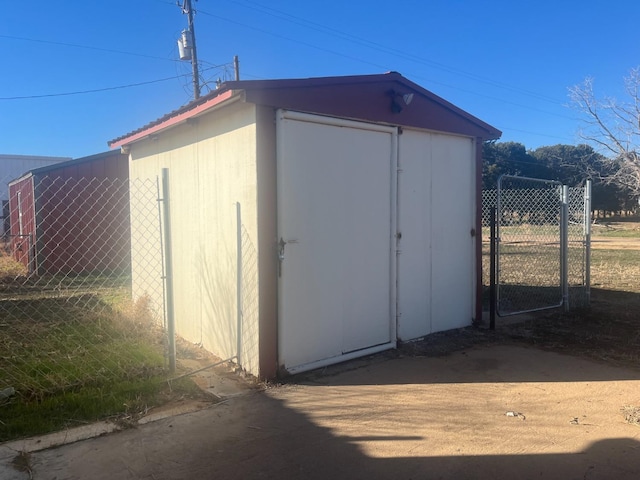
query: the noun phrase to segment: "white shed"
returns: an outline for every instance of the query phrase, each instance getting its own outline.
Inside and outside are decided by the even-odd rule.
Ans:
[[[108,143],[129,153],[131,179],[155,177],[168,168],[170,183],[175,316],[177,333],[226,359],[238,353],[243,367],[250,373],[265,378],[302,371],[395,347],[397,341],[416,339],[434,332],[471,325],[481,314],[481,248],[480,229],[481,149],[483,140],[499,138],[501,132],[394,72],[380,75],[280,80],[226,82],[217,90],[137,130]],[[145,291],[133,270],[134,293]],[[132,232],[136,232],[135,207],[132,203]],[[241,206],[241,225],[237,225],[237,205]],[[139,241],[133,234],[132,257]],[[238,304],[242,328],[236,327]]]

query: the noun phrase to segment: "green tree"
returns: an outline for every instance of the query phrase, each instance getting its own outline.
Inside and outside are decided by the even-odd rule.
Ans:
[[[515,175],[539,178],[549,178],[549,172],[538,162],[536,158],[529,153],[524,145],[518,142],[485,142],[483,149],[483,189],[495,189],[497,186],[497,181],[500,176],[504,174],[509,175]]]
[[[544,167],[549,174],[551,179],[560,181],[564,184],[572,186],[580,184],[587,178],[593,178],[593,172],[597,172],[602,165],[603,157],[596,152],[591,146],[585,144],[573,145],[558,144],[558,145],[540,147],[530,152],[533,157]]]
[[[594,211],[607,213],[620,211],[624,209],[625,199],[629,197],[629,193],[613,183],[603,180],[610,175],[612,166],[603,155],[596,152],[591,146],[586,144],[574,145],[559,144],[552,146],[543,146],[530,153],[551,173],[552,179],[557,180],[567,185],[573,186],[581,184],[587,179],[592,179],[592,207]]]

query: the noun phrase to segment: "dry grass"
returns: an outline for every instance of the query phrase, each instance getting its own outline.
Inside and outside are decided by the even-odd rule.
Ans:
[[[9,280],[11,280],[17,277],[22,277],[27,275],[27,270],[25,266],[20,263],[15,261],[11,255],[9,249],[0,243],[0,283]]]
[[[618,238],[640,238],[640,222],[624,221],[602,221],[592,225],[592,235],[597,237]]]
[[[544,348],[587,356],[612,363],[636,368],[640,368],[640,222],[619,222],[615,226],[620,245],[615,241],[602,244],[592,250],[591,259],[591,303],[589,308],[572,311],[566,314],[559,310],[551,310],[537,315],[523,323],[502,327],[502,333],[508,337]],[[602,232],[593,231],[595,240],[601,238]]]
[[[592,255],[591,270],[592,286],[598,288],[640,293],[640,250],[593,250]]]
[[[514,323],[514,317],[497,317],[497,331],[466,329],[456,332],[431,335],[423,344],[410,347],[423,353],[434,352],[443,353],[481,342],[517,342],[555,351],[586,356],[610,363],[640,369],[640,222],[623,221],[594,227],[591,257],[591,300],[589,308],[575,309],[565,314],[560,308],[527,315],[524,321]],[[530,285],[532,268],[525,255],[520,254],[515,247],[513,253],[505,256],[503,274],[507,273],[512,276],[506,277],[515,284]],[[484,245],[483,268],[487,274],[489,266],[488,245]],[[484,280],[488,285],[488,274]],[[531,292],[531,287],[525,287]]]
[[[640,427],[640,407],[634,406],[625,406],[622,410],[625,420],[629,423]]]

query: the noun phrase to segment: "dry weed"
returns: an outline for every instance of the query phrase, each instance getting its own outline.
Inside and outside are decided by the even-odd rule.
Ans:
[[[0,283],[12,280],[18,277],[23,277],[27,275],[27,268],[22,264],[18,262],[11,256],[10,252],[6,246],[0,246]]]
[[[625,420],[629,423],[640,427],[640,407],[634,406],[624,406],[622,410]]]

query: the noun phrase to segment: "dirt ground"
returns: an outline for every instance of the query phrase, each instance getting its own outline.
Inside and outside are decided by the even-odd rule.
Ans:
[[[640,428],[629,415],[630,408],[640,405],[640,371],[500,341],[473,342],[473,338],[485,334],[463,334],[473,346],[451,336],[441,337],[439,350],[433,340],[430,348],[414,346],[314,372],[290,384],[266,386],[260,391],[252,389],[202,410],[169,418],[105,436],[31,454],[25,461],[22,477],[41,480],[222,478],[227,479],[383,479],[640,479]],[[421,347],[431,352],[423,356]]]
[[[613,273],[610,267],[595,268],[590,309],[565,314],[556,309],[522,319],[498,318],[496,332],[477,327],[435,334],[395,350],[316,371],[277,385],[247,384],[227,370],[220,376],[198,375],[200,386],[225,399],[221,402],[173,405],[175,415],[111,434],[50,449],[38,449],[38,440],[0,445],[0,476],[1,480],[160,479],[326,479],[562,479],[591,480],[640,478],[640,284],[638,266],[623,264]],[[639,238],[594,237],[593,249],[639,250]]]
[[[614,237],[593,237],[591,241],[591,248],[596,249],[619,250],[619,249],[628,250],[640,250],[640,238],[628,238],[622,237],[618,238]]]

